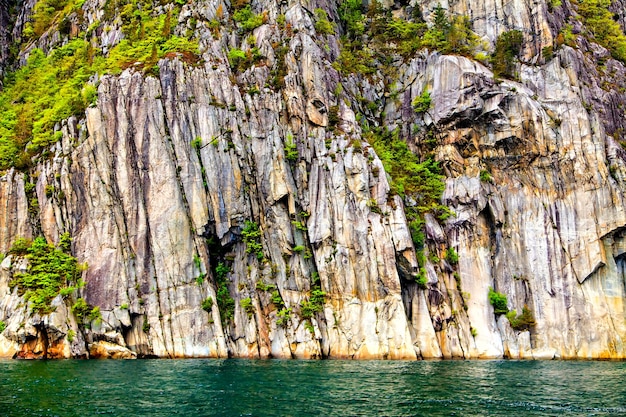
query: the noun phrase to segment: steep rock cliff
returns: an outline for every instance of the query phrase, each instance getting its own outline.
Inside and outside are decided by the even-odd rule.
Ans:
[[[626,154],[616,140],[623,139],[624,67],[603,48],[580,37],[576,48],[561,44],[548,59],[543,54],[575,12],[567,1],[552,11],[547,3],[461,1],[448,6],[451,12],[468,15],[489,51],[502,31],[518,29],[525,33],[516,81],[496,80],[488,67],[469,58],[422,51],[394,64],[395,72],[345,75],[332,66],[341,49],[339,35],[317,33],[315,11],[319,7],[338,25],[337,3],[256,1],[251,8],[266,17],[250,36],[225,23],[216,29],[210,22],[227,22],[234,9],[227,3],[198,0],[182,6],[173,33],[194,32],[199,44],[199,61],[174,53],[158,61],[158,70],[150,73],[137,63],[117,75],[97,75],[98,99],[82,115],[64,120],[55,127],[62,138],[28,170],[8,169],[0,181],[0,252],[7,253],[0,272],[0,318],[7,326],[0,336],[1,356],[36,357],[158,357],[437,358],[441,357],[618,358],[626,357],[624,250]],[[394,194],[380,158],[368,142],[364,130],[377,124],[393,130],[419,155],[428,145],[446,174],[443,202],[454,214],[443,221],[425,214],[425,248],[415,248],[405,210],[417,202]],[[86,285],[68,297],[55,297],[53,314],[34,315],[11,279],[29,267],[23,257],[8,252],[16,238],[42,235],[56,244],[65,231],[73,237],[72,255],[89,265],[82,275]],[[94,25],[92,41],[106,51],[125,37],[118,16],[106,16],[106,1],[86,0],[77,14],[70,14],[65,35],[54,26],[22,48],[13,65],[23,64],[34,46],[49,51]],[[489,287],[507,295],[509,310],[531,310],[536,324],[515,330],[504,315],[496,315],[488,299]],[[229,62],[229,51],[256,47],[264,59],[244,69]],[[101,317],[82,324],[71,307],[77,296],[100,309]],[[25,2],[6,21],[15,21],[12,38],[18,40],[35,4]],[[426,112],[416,113],[410,104],[427,90],[433,102]],[[430,19],[437,2],[414,4]],[[387,4],[401,15],[407,11],[404,4]],[[283,76],[277,86],[271,79],[279,69]],[[416,278],[423,268],[427,284]]]

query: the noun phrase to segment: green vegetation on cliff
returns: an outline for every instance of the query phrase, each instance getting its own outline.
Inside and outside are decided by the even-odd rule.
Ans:
[[[219,263],[216,268],[217,302],[220,313],[222,324],[225,325],[231,321],[234,317],[235,301],[230,294],[228,287],[229,280],[228,279],[228,275],[230,272],[230,268],[223,263]],[[204,303],[203,308],[206,306]],[[212,299],[211,301],[211,307],[212,305]]]
[[[383,164],[385,171],[390,177],[391,194],[399,194],[402,198],[408,197],[412,204],[406,206],[405,211],[413,240],[417,250],[421,252],[424,245],[424,213],[432,212],[439,220],[444,220],[451,215],[450,210],[441,203],[441,197],[445,188],[444,178],[438,163],[428,156],[423,160],[415,153],[410,150],[406,142],[400,138],[398,129],[391,131],[383,127],[364,131],[363,137],[374,149]]]
[[[309,299],[301,302],[300,306],[301,310],[301,317],[305,319],[311,319],[315,313],[323,311],[326,293],[319,289],[320,288],[312,289]]]
[[[609,50],[614,58],[626,63],[626,36],[623,32],[618,22],[614,21],[613,14],[608,10],[611,4],[611,0],[581,0],[578,4],[578,11],[583,18],[584,23],[587,29],[592,35],[594,40]]]
[[[24,299],[30,302],[31,310],[36,313],[47,314],[55,310],[51,303],[58,294],[69,295],[76,287],[81,285],[80,276],[83,268],[70,253],[70,239],[69,234],[65,233],[61,237],[58,247],[47,243],[44,237],[38,237],[32,242],[21,238],[16,240],[11,249],[10,253],[19,256],[25,256],[28,261],[28,269],[24,272],[15,272],[10,283],[11,288],[17,287],[19,295],[23,295]]]
[[[166,13],[156,15],[149,2],[138,0],[120,0],[118,4],[124,38],[105,55],[88,41],[89,35],[84,33],[46,54],[41,49],[34,49],[30,52],[27,64],[13,73],[9,73],[4,80],[4,89],[0,94],[0,170],[16,167],[22,169],[30,166],[32,157],[40,154],[49,145],[58,141],[62,136],[58,123],[71,116],[82,116],[89,105],[94,104],[97,97],[95,85],[88,82],[96,82],[96,75],[118,73],[132,65],[148,74],[152,74],[159,70],[156,66],[159,59],[177,55],[186,62],[193,63],[197,60],[198,46],[196,41],[172,35],[172,23],[177,17],[180,5],[172,8]],[[38,34],[41,25],[58,25],[69,11],[74,10],[81,5],[81,1],[46,0],[37,4],[33,18],[34,35]]]
[[[341,51],[333,67],[344,75],[355,74],[392,76],[397,68],[397,59],[408,59],[414,57],[417,51],[426,48],[449,54],[472,56],[479,45],[478,38],[472,31],[469,19],[461,16],[450,17],[440,5],[435,8],[433,21],[430,26],[423,20],[418,6],[414,7],[412,15],[405,19],[394,16],[377,1],[373,1],[367,11],[359,0],[349,0],[340,4],[338,11],[344,34],[341,38]],[[405,138],[400,138],[400,130],[390,130],[382,125],[381,120],[371,120],[367,123],[362,123],[363,137],[375,150],[391,180],[391,192],[405,198],[405,210],[415,245],[421,254],[424,244],[424,214],[431,211],[441,221],[451,214],[448,208],[441,204],[441,197],[445,186],[440,168],[426,148],[421,156],[409,149]],[[427,89],[411,103],[415,113],[423,115],[430,110],[433,102]],[[366,111],[376,109],[379,103],[365,103]],[[389,96],[393,95],[394,91],[389,91]]]
[[[490,303],[494,308],[494,312],[496,315],[508,313],[508,303],[506,295],[495,291],[490,286],[489,290],[488,297]]]
[[[213,300],[212,297],[207,297],[209,298],[204,299],[201,304],[202,309],[208,313],[211,313],[212,308],[213,304]]]
[[[528,330],[537,323],[531,310],[525,305],[522,310],[522,313],[518,315],[516,310],[509,310],[507,297],[505,294],[495,291],[490,287],[489,289],[488,298],[494,309],[494,314],[499,315],[504,314],[508,320],[512,328],[516,330],[522,330],[520,331]]]
[[[78,298],[76,302],[72,305],[71,310],[77,320],[81,324],[88,324],[93,321],[97,321],[101,320],[101,315],[99,306],[93,307],[86,302],[83,298]]]
[[[506,316],[509,321],[512,328],[516,330],[528,330],[536,324],[534,317],[530,309],[526,306],[524,306],[520,315],[517,315],[516,310],[509,311]]]
[[[494,52],[491,57],[491,61],[493,68],[494,77],[518,78],[515,72],[515,60],[519,54],[523,43],[523,34],[518,30],[514,30],[504,32],[498,36]]]
[[[431,49],[438,50],[446,54],[452,54],[468,56],[472,57],[479,44],[479,38],[472,30],[471,22],[468,16],[457,16],[449,17],[444,9],[438,4],[434,11],[433,25],[426,32],[422,41],[422,46]]]
[[[418,204],[422,213],[433,210],[441,209],[440,204],[440,199],[445,186],[439,165],[431,159],[420,161],[419,157],[410,150],[406,142],[399,138],[399,130],[390,131],[385,128],[375,128],[364,133],[364,137],[373,148],[383,164],[385,170],[391,177],[391,192],[403,197],[407,195],[417,198]]]
[[[37,154],[45,147],[61,139],[61,132],[55,129],[55,124],[71,116],[83,113],[93,96],[84,86],[94,71],[93,65],[89,65],[89,53],[86,42],[75,40],[51,53],[47,56],[39,49],[32,50],[26,66],[5,77],[5,89],[0,95],[0,169],[6,169],[12,166],[23,168],[29,165],[31,157]]]
[[[251,10],[251,8],[249,4],[244,7],[235,11],[233,14],[233,19],[244,32],[249,32],[262,25],[268,18],[261,15],[254,14]]]
[[[416,12],[407,20],[393,16],[390,9],[383,8],[380,2],[374,0],[366,11],[359,0],[342,1],[337,12],[345,29],[345,34],[341,39],[341,52],[333,66],[345,75],[352,73],[361,74],[373,74],[379,68],[386,72],[393,68],[389,61],[395,55],[407,58],[412,57],[418,50],[426,48],[448,54],[472,56],[479,43],[478,37],[472,30],[469,18],[464,16],[449,17],[444,9],[439,5],[435,8],[433,23],[430,27],[421,19],[421,14]],[[416,5],[415,10],[420,10]]]
[[[250,254],[254,254],[258,260],[262,260],[264,256],[262,243],[261,242],[261,238],[262,234],[257,223],[247,220],[242,231],[242,238],[246,246],[246,253]]]
[[[22,35],[27,39],[33,39],[42,35],[52,26],[58,25],[62,34],[68,34],[68,22],[66,16],[72,12],[80,10],[85,0],[40,0],[35,3],[31,20],[26,23]]]

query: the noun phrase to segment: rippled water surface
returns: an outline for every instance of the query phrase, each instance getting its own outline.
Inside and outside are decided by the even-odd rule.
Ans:
[[[81,416],[103,415],[126,416],[354,416],[626,416],[626,362],[508,361],[356,361],[142,360],[132,361],[0,361],[0,416]]]

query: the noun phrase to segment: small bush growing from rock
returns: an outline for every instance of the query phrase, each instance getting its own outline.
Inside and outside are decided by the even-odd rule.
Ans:
[[[488,297],[489,301],[494,308],[494,313],[497,315],[501,314],[505,314],[509,312],[507,305],[508,303],[506,295],[495,291],[490,286]]]
[[[258,224],[252,221],[246,221],[243,229],[242,234],[243,240],[246,245],[246,253],[252,253],[256,255],[257,259],[262,260],[264,256],[261,241],[260,243],[261,233]]]
[[[424,289],[428,288],[427,287],[428,279],[427,277],[426,270],[423,266],[422,268],[420,268],[419,272],[420,273],[415,276],[415,280],[419,288]]]
[[[326,293],[318,289],[314,289],[312,292],[309,300],[301,302],[301,317],[305,319],[309,319],[313,317],[314,314],[322,311],[325,299]]]
[[[255,310],[250,297],[249,297],[242,299],[240,302],[241,307],[245,310],[249,317],[253,314]]]
[[[532,313],[528,307],[524,306],[520,315],[518,315],[515,309],[505,314],[510,323],[512,328],[516,330],[528,330],[532,326],[536,325],[536,322]]]
[[[448,248],[446,252],[445,258],[451,265],[455,265],[458,264],[459,258],[458,254],[454,248]]]
[[[292,309],[290,308],[282,308],[277,314],[277,319],[276,324],[279,326],[286,326],[291,319],[291,315]]]
[[[209,297],[202,301],[201,306],[203,310],[210,313],[213,305],[213,301],[212,297]]]
[[[480,180],[483,182],[491,182],[494,180],[488,170],[481,170],[480,173]]]
[[[315,25],[315,30],[320,34],[327,35],[334,34],[334,25],[328,20],[328,16],[325,10],[320,8],[316,8],[315,11],[316,20]]]
[[[432,104],[432,100],[430,94],[427,90],[424,90],[421,95],[415,98],[411,103],[414,110],[418,114],[427,112],[431,108]]]

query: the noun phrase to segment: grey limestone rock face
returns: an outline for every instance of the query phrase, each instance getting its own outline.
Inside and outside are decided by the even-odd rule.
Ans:
[[[228,63],[227,51],[241,42],[236,33],[217,35],[198,24],[202,61],[192,66],[179,57],[160,60],[158,74],[147,76],[132,67],[118,75],[100,76],[97,103],[87,109],[83,119],[70,118],[57,126],[64,136],[27,176],[12,169],[0,178],[0,252],[7,253],[15,238],[41,234],[54,243],[64,231],[72,233],[72,254],[88,265],[80,295],[103,314],[87,328],[78,325],[67,303],[58,297],[55,312],[45,317],[33,317],[9,280],[25,262],[7,255],[0,270],[0,318],[8,325],[0,337],[0,356],[109,357],[239,357],[397,359],[436,358],[624,358],[626,337],[624,255],[626,154],[612,135],[620,130],[624,112],[602,113],[625,102],[623,92],[604,97],[599,75],[591,74],[588,51],[562,46],[547,63],[539,58],[542,48],[551,44],[559,31],[546,3],[465,1],[448,5],[452,12],[471,16],[475,31],[491,44],[503,30],[524,29],[525,40],[518,81],[495,80],[491,71],[477,60],[423,51],[396,69],[397,97],[385,97],[384,82],[357,74],[344,76],[330,65],[337,53],[338,37],[330,34],[323,41],[315,34],[313,9],[320,6],[336,17],[336,4],[260,1],[251,3],[255,11],[267,10],[268,22],[254,30],[254,41],[268,61],[236,73]],[[363,99],[381,104],[374,113],[382,125],[398,129],[413,151],[423,146],[421,132],[436,132],[435,154],[446,176],[442,202],[454,214],[442,222],[429,213],[425,218],[425,262],[421,272],[405,209],[414,202],[393,194],[381,160],[366,139],[357,116]],[[536,324],[529,329],[514,329],[504,315],[496,316],[488,299],[489,287],[507,295],[509,310],[532,310]],[[214,19],[221,2],[197,1],[181,9],[179,29],[193,18]],[[269,86],[270,70],[278,58],[272,45],[285,42],[285,76],[279,88]],[[433,104],[425,114],[415,114],[410,103],[424,91],[429,91]],[[101,18],[101,2],[88,0],[83,7],[87,24]],[[98,39],[104,49],[119,41],[120,29],[112,27]],[[287,40],[274,22],[280,13],[293,31]],[[312,314],[305,310],[318,291],[324,291],[323,301]],[[608,59],[615,80],[625,71],[621,63]],[[249,222],[259,227],[252,251]],[[50,34],[39,47],[62,41]],[[436,3],[422,3],[426,19]],[[233,307],[223,307],[225,290]],[[34,213],[29,199],[35,197],[39,208]],[[32,196],[24,187],[33,182]],[[427,283],[415,282],[422,273]]]

